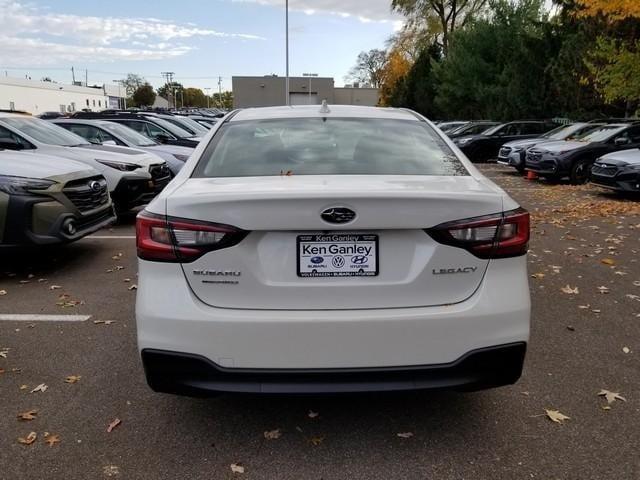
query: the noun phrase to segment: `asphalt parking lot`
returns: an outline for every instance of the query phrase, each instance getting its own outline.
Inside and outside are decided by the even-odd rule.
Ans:
[[[136,348],[134,309],[136,272],[133,214],[114,227],[64,248],[0,257],[0,314],[65,315],[91,316],[83,322],[0,321],[0,478],[99,479],[207,479],[230,478],[281,479],[588,479],[640,479],[640,288],[640,202],[636,199],[620,198],[593,187],[527,181],[504,166],[488,165],[480,167],[533,213],[530,267],[533,308],[532,336],[524,376],[515,386],[477,393],[422,393],[341,397],[247,397],[225,396],[212,399],[191,399],[153,393],[145,383]],[[570,418],[559,424],[550,420],[544,410],[556,410]],[[622,396],[610,404],[598,393],[604,389]],[[30,446],[18,442],[34,431],[38,437]],[[16,416],[36,409],[32,420],[20,420]],[[244,473],[232,473],[231,464],[242,466]]]

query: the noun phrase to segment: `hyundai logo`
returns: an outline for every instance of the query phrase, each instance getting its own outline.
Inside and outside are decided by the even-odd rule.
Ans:
[[[351,258],[351,263],[357,265],[361,265],[367,263],[367,259],[368,260],[366,256],[355,256]]]
[[[95,181],[91,181],[88,186],[89,186],[90,189],[95,192],[99,192],[100,191],[102,187],[100,183],[100,182],[93,180]]]
[[[310,259],[310,262],[317,265],[320,264],[321,264],[324,262],[324,258],[322,257],[314,257]]]
[[[341,224],[347,223],[352,221],[356,218],[356,213],[352,210],[348,208],[342,207],[333,207],[324,210],[321,214],[322,219],[328,223]]]

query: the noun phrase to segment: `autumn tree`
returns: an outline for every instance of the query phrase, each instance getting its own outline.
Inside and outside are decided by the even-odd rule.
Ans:
[[[387,58],[387,53],[383,50],[377,49],[373,49],[368,52],[361,52],[357,58],[356,65],[352,68],[347,77],[349,79],[376,88],[380,87],[382,82],[383,72]]]
[[[576,0],[577,6],[580,7],[579,15],[586,16],[595,16],[600,15],[614,21],[627,19],[633,17],[640,18],[640,1],[636,0]]]
[[[431,25],[431,31],[436,21],[438,26],[436,31],[439,37],[439,42],[445,55],[448,54],[450,39],[454,31],[465,26],[470,23],[485,10],[489,0],[392,0],[392,8],[406,16],[409,22],[418,24]]]
[[[395,92],[398,88],[400,82],[404,81],[412,66],[412,63],[405,52],[398,49],[393,49],[387,56],[387,60],[382,71],[381,80],[381,103],[384,105],[391,105],[391,100]]]

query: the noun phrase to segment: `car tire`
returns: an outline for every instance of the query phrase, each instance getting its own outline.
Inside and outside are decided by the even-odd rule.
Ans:
[[[590,165],[592,164],[585,159],[582,159],[575,162],[571,169],[570,176],[569,174],[570,183],[573,185],[578,185],[585,184],[589,180],[590,176]]]
[[[525,172],[525,166],[522,164],[515,166],[515,168],[520,174],[524,174]]]

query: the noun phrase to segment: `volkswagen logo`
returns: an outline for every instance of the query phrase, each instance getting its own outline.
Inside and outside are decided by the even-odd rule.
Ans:
[[[332,265],[336,268],[341,268],[345,265],[345,261],[344,257],[340,256],[341,255],[337,255],[333,257],[332,261]]]
[[[98,192],[100,191],[102,187],[100,183],[100,182],[94,180],[89,183],[89,188],[94,192]]]
[[[324,210],[321,214],[322,219],[328,223],[341,224],[347,223],[352,221],[356,218],[356,213],[352,210],[348,208],[342,207],[333,207]]]

